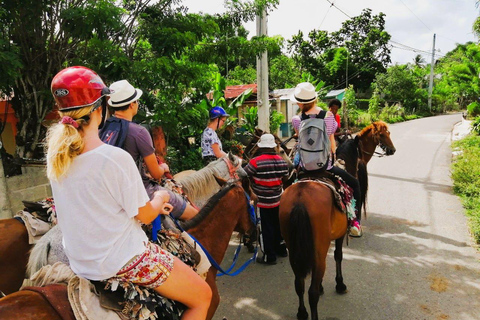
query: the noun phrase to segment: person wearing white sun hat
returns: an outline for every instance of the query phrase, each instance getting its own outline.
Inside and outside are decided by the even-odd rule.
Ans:
[[[331,156],[327,167],[327,171],[339,176],[353,189],[353,196],[355,200],[356,214],[356,218],[350,222],[350,235],[356,237],[362,236],[362,229],[360,224],[362,203],[361,200],[361,193],[359,183],[357,179],[344,170],[333,165],[336,146],[334,134],[337,129],[338,125],[335,119],[335,115],[330,111],[326,112],[317,106],[317,95],[314,85],[308,82],[302,82],[297,85],[293,94],[290,100],[298,105],[301,110],[301,121],[311,118],[314,118],[321,113],[325,113],[324,120],[326,131],[329,137],[331,149]],[[300,123],[298,125],[299,127],[295,129],[300,130]]]
[[[262,233],[261,235],[263,256],[257,259],[257,263],[272,265],[277,263],[277,256],[285,257],[288,255],[285,243],[280,233],[279,216],[279,204],[280,198],[283,192],[283,183],[282,179],[288,174],[288,165],[284,159],[276,153],[277,144],[273,135],[266,133],[261,136],[257,144],[259,150],[256,157],[250,160],[244,169],[247,174],[253,181],[252,188],[258,198],[257,206],[260,212]]]
[[[139,107],[139,100],[143,93],[142,90],[134,87],[126,80],[121,80],[110,84],[111,95],[108,103],[112,108],[114,112],[112,117],[107,121],[115,121],[115,118],[126,120],[128,127],[124,144],[122,148],[130,154],[138,165],[143,182],[148,195],[151,199],[157,190],[165,190],[170,196],[168,202],[173,206],[172,215],[183,220],[188,220],[197,214],[198,210],[188,203],[179,195],[167,189],[161,187],[158,182],[165,174],[169,172],[169,166],[165,163],[159,164],[156,157],[152,138],[147,129],[140,125],[133,122],[133,117],[137,114]],[[101,132],[100,135],[104,137],[107,143],[108,137]],[[145,166],[141,165],[143,161]],[[109,128],[106,125],[105,129]]]

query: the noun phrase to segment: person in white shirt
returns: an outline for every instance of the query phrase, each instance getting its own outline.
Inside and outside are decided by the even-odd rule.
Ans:
[[[106,97],[110,92],[99,76],[93,71],[84,67],[70,67],[59,72],[52,81],[51,90],[57,104],[61,118],[60,122],[50,127],[47,133],[47,175],[50,180],[55,201],[59,227],[62,229],[65,252],[69,259],[72,270],[79,275],[91,280],[102,280],[114,277],[120,281],[128,281],[153,289],[163,296],[183,303],[187,308],[181,319],[205,319],[213,293],[207,283],[183,262],[158,246],[149,242],[139,223],[148,224],[160,214],[168,214],[171,209],[168,192],[160,191],[150,201],[132,157],[125,150],[104,144],[99,138],[98,130],[104,123],[106,111]]]

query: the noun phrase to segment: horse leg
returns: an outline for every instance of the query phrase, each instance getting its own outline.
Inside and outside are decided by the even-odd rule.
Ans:
[[[299,299],[299,305],[297,315],[297,319],[302,320],[306,320],[308,317],[308,313],[305,307],[304,301],[305,283],[305,278],[303,278],[295,276],[295,290]]]
[[[311,282],[308,294],[309,294],[309,302],[311,313],[311,320],[318,320],[318,303],[320,295],[323,295],[324,291],[322,283],[326,268],[326,258],[329,246],[329,243],[323,245],[327,248],[320,248],[320,251],[316,257],[315,264],[312,271]]]
[[[216,274],[217,270],[215,268],[211,267],[208,272],[207,275],[206,281],[210,287],[212,291],[212,298],[208,311],[206,319],[211,320],[213,317],[218,307],[220,301],[220,297],[216,283]]]
[[[334,256],[336,263],[336,292],[340,294],[343,294],[347,292],[347,288],[343,281],[343,279],[341,265],[343,258],[343,245],[344,235],[340,238],[335,240],[335,247]]]

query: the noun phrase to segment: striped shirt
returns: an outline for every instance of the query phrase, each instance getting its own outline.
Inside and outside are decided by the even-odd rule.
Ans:
[[[261,208],[273,208],[279,206],[280,198],[283,192],[282,178],[288,174],[288,164],[279,155],[272,153],[266,153],[251,159],[249,163],[244,168],[248,176],[253,178],[253,183],[252,188],[258,198],[257,206]]]

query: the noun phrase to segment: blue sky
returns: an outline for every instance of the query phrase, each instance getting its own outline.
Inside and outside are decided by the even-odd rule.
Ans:
[[[421,54],[427,62],[431,62],[431,54],[427,54],[432,51],[433,34],[436,33],[436,47],[438,55],[443,55],[455,48],[456,44],[471,41],[478,41],[472,32],[472,25],[479,12],[475,5],[475,0],[348,0],[281,0],[278,8],[270,12],[268,19],[268,32],[269,36],[280,35],[287,39],[289,39],[300,30],[305,34],[314,29],[326,30],[330,32],[338,30],[343,21],[360,14],[364,8],[371,8],[374,14],[381,12],[386,14],[386,29],[392,37],[392,63],[410,63],[417,54]],[[220,13],[224,11],[224,0],[183,0],[182,4],[189,8],[190,12]],[[251,35],[255,35],[255,23],[251,22],[246,25]],[[420,50],[414,53],[413,49]],[[334,6],[330,6],[333,1]]]

